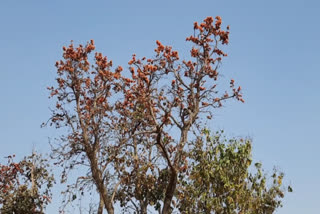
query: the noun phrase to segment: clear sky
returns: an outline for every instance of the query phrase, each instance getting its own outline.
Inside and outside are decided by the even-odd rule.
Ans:
[[[319,142],[320,124],[320,92],[319,87],[320,75],[319,71],[320,63],[320,2],[316,0],[267,0],[219,1],[213,0],[149,1],[92,1],[70,0],[64,1],[23,0],[19,1],[0,1],[0,51],[0,157],[14,153],[20,157],[31,151],[33,146],[42,152],[48,152],[48,137],[57,136],[58,132],[49,128],[41,129],[40,124],[48,119],[50,103],[46,86],[54,84],[55,72],[55,61],[61,59],[62,45],[68,45],[71,39],[78,45],[94,38],[97,49],[114,61],[116,65],[120,64],[125,66],[132,53],[142,56],[152,57],[156,39],[165,44],[169,44],[185,55],[187,50],[185,40],[193,31],[193,21],[201,22],[207,16],[222,16],[223,24],[230,25],[230,44],[227,50],[229,56],[225,60],[220,70],[226,81],[233,77],[242,87],[246,103],[229,102],[224,109],[216,112],[213,122],[216,128],[223,129],[232,136],[250,136],[253,140],[254,160],[261,161],[270,173],[274,165],[285,172],[286,184],[291,184],[295,192],[287,195],[284,201],[284,207],[276,213],[283,214],[319,214],[320,170]],[[57,202],[49,208],[48,213],[57,213]]]

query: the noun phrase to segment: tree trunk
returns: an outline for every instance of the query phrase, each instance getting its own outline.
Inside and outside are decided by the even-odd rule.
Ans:
[[[108,214],[114,214],[114,208],[111,200],[107,193],[107,190],[102,178],[102,174],[98,167],[98,163],[96,158],[94,154],[90,153],[92,154],[88,154],[88,156],[90,161],[90,165],[93,179],[96,185],[98,191],[100,195],[100,198],[102,198],[106,211],[107,209]]]
[[[147,205],[148,207],[147,199],[144,200],[146,201],[142,201],[141,199],[140,204],[140,213],[143,214],[147,214]]]
[[[169,214],[171,211],[171,204],[176,188],[177,183],[177,179],[178,173],[177,175],[177,170],[179,166],[179,163],[183,149],[184,146],[187,141],[187,135],[190,127],[190,123],[189,125],[185,126],[183,130],[181,132],[180,140],[179,142],[177,154],[176,154],[173,166],[170,169],[170,178],[168,186],[167,186],[165,195],[164,204],[162,212],[162,214]]]
[[[103,214],[104,205],[102,197],[100,197],[100,200],[98,209],[97,214]]]
[[[164,205],[162,210],[162,214],[169,214],[171,209],[171,202],[174,195],[175,189],[176,189],[177,179],[177,173],[175,169],[171,169],[170,180],[168,185],[166,189],[166,192],[164,201]]]

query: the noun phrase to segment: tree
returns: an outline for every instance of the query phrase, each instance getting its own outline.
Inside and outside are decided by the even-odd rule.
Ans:
[[[233,98],[238,100],[244,102],[241,93],[241,87],[235,88],[233,78],[230,82],[231,92],[225,92],[221,93],[217,88],[217,82],[219,79],[218,69],[222,59],[226,54],[217,46],[228,44],[229,38],[228,39],[229,32],[221,29],[221,17],[216,17],[215,23],[213,17],[208,17],[199,26],[197,22],[194,25],[195,34],[185,39],[193,44],[190,54],[193,60],[185,61],[180,61],[178,53],[168,46],[163,45],[157,40],[156,57],[153,59],[145,59],[137,60],[135,54],[129,63],[132,76],[130,83],[124,86],[125,101],[119,104],[123,120],[130,126],[135,128],[135,130],[128,128],[128,134],[135,132],[133,135],[142,135],[151,139],[158,152],[166,163],[168,170],[168,176],[169,180],[165,190],[162,213],[169,213],[173,199],[177,184],[178,174],[186,168],[185,156],[188,151],[186,144],[189,138],[197,136],[200,131],[201,124],[204,120],[202,115],[206,113],[208,119],[212,118],[212,109],[222,107],[222,101]]]
[[[8,162],[6,165],[0,165],[0,203],[2,206],[0,209],[1,213],[5,214],[20,213],[33,214],[37,213],[40,214],[44,213],[45,206],[51,201],[51,188],[54,182],[53,176],[48,169],[49,166],[46,159],[41,156],[34,153],[30,156],[26,157],[21,161],[16,164],[13,160],[14,156],[7,156]]]
[[[189,169],[188,160],[192,155],[197,145],[189,143],[199,138],[207,120],[212,119],[214,110],[221,107],[225,100],[234,99],[244,102],[241,92],[241,87],[235,87],[235,81],[231,79],[226,89],[223,84],[219,84],[220,78],[219,69],[223,57],[228,56],[220,49],[220,45],[227,45],[229,41],[229,27],[225,30],[221,29],[222,21],[218,15],[215,19],[208,17],[201,23],[194,23],[194,35],[185,39],[193,45],[190,51],[191,60],[180,60],[178,52],[158,41],[155,51],[156,56],[148,59],[145,57],[138,59],[135,54],[129,62],[128,72],[123,72],[123,67],[119,66],[112,70],[113,63],[100,53],[96,52],[93,59],[89,56],[95,48],[93,39],[84,46],[74,47],[73,42],[67,47],[63,47],[63,59],[56,62],[57,72],[57,87],[47,87],[51,92],[50,97],[56,98],[56,104],[48,123],[58,128],[66,128],[57,145],[53,146],[53,156],[56,160],[56,164],[61,165],[64,169],[60,180],[65,183],[69,171],[77,166],[86,167],[87,171],[83,176],[79,176],[74,186],[77,191],[84,192],[86,185],[94,185],[100,196],[100,207],[104,206],[108,213],[114,213],[114,202],[119,201],[121,206],[134,209],[136,213],[147,213],[148,206],[152,206],[160,212],[164,214],[170,213],[177,199],[178,186],[181,181],[180,176],[187,173]]]
[[[238,213],[255,214],[272,214],[281,204],[281,200],[284,196],[286,189],[282,186],[283,173],[280,173],[275,170],[271,177],[272,181],[269,187],[266,174],[264,174],[260,163],[254,163],[255,172],[253,169],[249,170],[252,163],[251,150],[251,141],[242,139],[232,139],[228,140],[222,136],[222,132],[217,132],[214,136],[210,136],[210,132],[206,128],[203,132],[203,137],[200,137],[194,142],[195,146],[189,154],[188,158],[191,163],[190,175],[180,180],[178,194],[178,201],[177,206],[181,213],[223,213],[234,214]],[[287,190],[292,191],[290,185]]]

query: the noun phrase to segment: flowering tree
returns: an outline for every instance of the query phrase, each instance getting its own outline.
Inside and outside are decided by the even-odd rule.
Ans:
[[[35,214],[35,213],[42,214],[44,213],[45,206],[51,201],[51,188],[54,182],[53,176],[48,169],[48,164],[46,160],[42,158],[42,156],[34,153],[33,155],[26,157],[21,161],[16,163],[13,159],[15,155],[7,157],[8,161],[5,165],[0,164],[0,205],[3,205],[0,209],[1,213],[6,214],[18,213]]]
[[[241,87],[235,88],[233,78],[230,82],[230,93],[223,90],[222,94],[217,88],[217,83],[219,79],[219,74],[218,69],[222,59],[226,54],[218,48],[220,44],[224,45],[228,44],[229,38],[228,39],[229,32],[221,29],[221,18],[217,16],[215,22],[212,17],[207,17],[202,24],[194,23],[195,34],[189,37],[185,40],[192,42],[193,46],[190,53],[192,59],[188,61],[184,60],[180,61],[178,53],[168,46],[164,46],[158,41],[155,51],[157,55],[154,59],[145,59],[137,60],[135,54],[129,63],[132,76],[130,83],[123,89],[125,96],[124,102],[120,103],[118,108],[126,124],[132,124],[139,121],[138,125],[141,129],[135,128],[136,132],[132,135],[141,135],[151,138],[153,144],[165,162],[168,169],[168,183],[165,189],[162,212],[169,213],[170,207],[173,199],[177,184],[179,173],[187,169],[186,154],[190,150],[186,145],[188,138],[195,136],[195,132],[201,127],[202,115],[205,113],[208,119],[212,119],[212,110],[221,107],[224,100],[234,98],[244,102],[241,93]],[[139,117],[135,116],[139,113]],[[165,84],[168,82],[172,84]]]
[[[119,79],[122,68],[118,67],[114,72],[111,71],[112,61],[108,61],[101,53],[96,53],[94,59],[94,65],[90,65],[88,56],[95,48],[93,40],[84,47],[81,45],[75,49],[72,43],[68,48],[64,47],[63,60],[56,63],[58,77],[57,80],[58,88],[50,87],[48,88],[51,92],[50,96],[57,98],[56,108],[52,111],[52,116],[48,122],[58,128],[67,127],[68,131],[66,135],[61,137],[61,142],[57,147],[53,149],[53,155],[56,155],[57,164],[61,164],[64,168],[61,181],[66,181],[68,171],[78,165],[88,166],[90,170],[89,176],[79,177],[78,181],[81,180],[92,180],[98,191],[108,213],[114,213],[113,202],[116,189],[109,191],[108,187],[111,185],[110,168],[117,170],[114,166],[122,161],[117,159],[120,146],[115,144],[117,136],[115,134],[117,127],[117,117],[113,115],[114,105],[108,100],[122,88]]]
[[[74,47],[73,43],[68,47],[63,47],[63,59],[56,62],[57,72],[57,86],[48,88],[51,92],[50,97],[55,98],[56,104],[48,123],[58,128],[66,128],[65,133],[53,148],[53,156],[56,160],[56,164],[61,165],[64,169],[60,180],[65,183],[69,171],[77,166],[82,166],[88,168],[84,176],[79,176],[74,186],[76,190],[83,192],[88,183],[95,186],[100,196],[99,210],[101,214],[103,206],[110,214],[114,213],[114,203],[118,201],[126,209],[133,209],[137,213],[147,213],[148,206],[152,206],[161,213],[166,214],[171,212],[174,207],[178,207],[182,212],[184,205],[180,198],[183,178],[193,180],[189,175],[191,171],[193,175],[201,172],[195,172],[188,162],[196,149],[201,150],[198,145],[193,142],[201,136],[205,121],[212,119],[214,110],[221,107],[226,100],[233,99],[243,102],[241,87],[236,87],[233,79],[229,80],[227,88],[222,88],[223,84],[218,84],[221,76],[219,70],[223,58],[228,55],[220,49],[220,45],[227,45],[229,41],[229,26],[223,31],[221,17],[208,17],[201,23],[194,23],[194,35],[187,37],[187,41],[192,43],[189,60],[180,60],[178,52],[158,41],[155,51],[156,55],[152,58],[138,58],[134,54],[130,60],[127,73],[121,65],[112,70],[113,63],[100,53],[96,52],[92,58],[90,54],[96,49],[93,40],[83,46]]]

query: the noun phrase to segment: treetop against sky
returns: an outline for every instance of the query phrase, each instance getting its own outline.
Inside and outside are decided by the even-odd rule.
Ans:
[[[48,138],[58,136],[59,132],[48,128],[40,129],[40,124],[47,119],[50,112],[47,92],[45,88],[54,84],[55,74],[54,64],[61,56],[61,46],[69,46],[69,41],[73,40],[75,44],[86,44],[90,39],[94,39],[97,50],[112,59],[114,66],[121,65],[125,71],[129,66],[125,66],[135,52],[137,57],[144,56],[151,57],[155,55],[154,50],[156,40],[177,50],[181,59],[186,59],[190,48],[183,38],[189,36],[195,20],[199,22],[208,16],[222,16],[225,26],[230,25],[229,45],[223,50],[228,54],[221,66],[222,80],[228,84],[231,79],[241,84],[245,103],[232,101],[213,115],[213,120],[209,125],[215,130],[224,129],[232,136],[251,137],[253,141],[253,156],[255,160],[261,160],[269,173],[274,165],[285,172],[288,184],[293,184],[295,192],[286,196],[284,206],[278,213],[315,213],[317,181],[320,175],[315,170],[319,162],[317,154],[319,147],[316,134],[319,128],[319,107],[317,82],[319,78],[317,52],[320,45],[318,39],[320,32],[317,26],[319,5],[317,1],[277,1],[259,2],[254,1],[236,2],[200,1],[196,4],[188,0],[183,3],[164,1],[160,4],[144,1],[139,2],[87,4],[83,1],[58,3],[34,1],[17,4],[10,2],[2,3],[0,9],[3,30],[0,39],[2,50],[1,59],[2,65],[0,83],[0,97],[2,101],[0,116],[0,133],[2,140],[1,158],[13,153],[21,157],[34,146],[42,152],[49,152]],[[60,202],[54,202],[47,208],[54,213]]]

